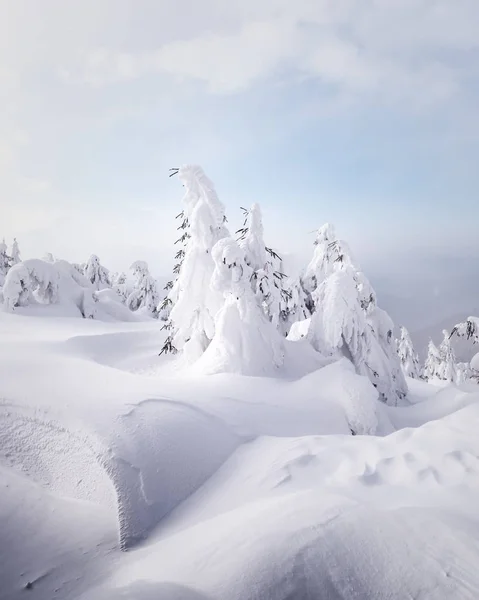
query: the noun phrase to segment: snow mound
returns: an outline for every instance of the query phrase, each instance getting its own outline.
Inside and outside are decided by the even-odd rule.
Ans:
[[[148,580],[152,591],[161,591],[166,582],[176,583],[193,582],[198,593],[208,598],[287,600],[291,598],[317,598],[322,600],[421,597],[439,600],[446,598],[476,598],[479,592],[477,565],[479,558],[479,520],[476,507],[479,479],[478,443],[475,424],[479,415],[479,405],[475,404],[440,421],[432,422],[416,430],[404,430],[383,438],[340,436],[312,436],[300,438],[260,438],[248,445],[240,447],[208,482],[172,513],[149,544],[132,555],[106,584],[84,599],[113,598],[113,590],[120,594],[133,589],[143,580]]]

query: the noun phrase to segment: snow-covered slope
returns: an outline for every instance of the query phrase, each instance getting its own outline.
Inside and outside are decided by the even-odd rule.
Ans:
[[[157,356],[164,336],[159,322],[109,322],[0,313],[0,598],[17,600],[29,592],[35,600],[102,599],[287,599],[479,598],[479,519],[476,508],[479,499],[478,440],[475,424],[479,416],[479,395],[468,391],[409,382],[413,405],[393,409],[378,402],[369,379],[358,376],[347,359],[315,369],[292,369],[281,380],[233,375],[202,376],[176,370],[168,359]]]

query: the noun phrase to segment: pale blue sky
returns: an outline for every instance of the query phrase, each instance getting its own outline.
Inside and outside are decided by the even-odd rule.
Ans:
[[[173,217],[179,210],[183,188],[167,177],[168,169],[186,162],[202,163],[226,205],[232,228],[241,221],[238,206],[259,202],[263,207],[267,240],[272,245],[307,256],[314,236],[308,232],[331,220],[363,262],[380,271],[392,260],[400,271],[398,255],[407,254],[404,270],[418,268],[409,259],[410,248],[435,256],[452,252],[459,257],[477,253],[479,214],[477,160],[479,141],[478,87],[479,79],[479,1],[467,0],[245,0],[241,2],[218,0],[0,0],[0,235],[17,236],[24,254],[40,256],[47,251],[74,261],[82,261],[93,251],[111,268],[127,268],[134,259],[147,259],[157,274],[169,269],[175,236]]]

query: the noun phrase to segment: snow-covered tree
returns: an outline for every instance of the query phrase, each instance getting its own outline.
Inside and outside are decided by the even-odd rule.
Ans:
[[[315,247],[313,256],[304,273],[302,280],[302,284],[305,291],[308,296],[308,307],[312,313],[314,309],[314,302],[312,299],[312,294],[317,288],[329,275],[333,273],[335,267],[338,263],[352,264],[352,256],[347,244],[343,241],[337,238],[334,225],[327,223],[318,230],[314,244]]]
[[[198,165],[187,165],[176,171],[186,190],[184,199],[185,207],[185,214],[188,219],[188,241],[176,281],[171,291],[175,299],[170,315],[171,334],[165,342],[162,352],[181,350],[186,361],[191,363],[198,359],[208,346],[214,335],[214,320],[224,301],[222,295],[209,286],[214,269],[212,249],[219,240],[229,235],[225,223],[224,205],[219,200],[213,185]]]
[[[414,379],[420,379],[420,368],[419,359],[414,349],[412,340],[408,331],[403,325],[400,330],[401,334],[400,338],[397,342],[397,350],[401,363],[402,368],[405,375]]]
[[[4,282],[6,276],[11,265],[11,260],[7,253],[7,246],[4,239],[0,244],[0,286],[2,286]]]
[[[246,264],[252,269],[251,282],[252,288],[267,317],[277,329],[286,334],[288,328],[285,322],[287,318],[286,306],[291,297],[291,293],[283,286],[286,276],[283,272],[281,257],[273,250],[265,245],[261,210],[259,204],[253,204],[250,210],[243,209],[245,218],[242,228],[236,232],[240,234],[238,242],[245,255]]]
[[[284,281],[281,306],[281,318],[285,326],[284,327],[286,334],[290,331],[292,325],[297,322],[309,318],[311,314],[307,306],[307,296],[302,285],[301,279],[298,275],[297,277],[289,277]]]
[[[30,259],[13,266],[8,272],[3,288],[4,304],[8,310],[13,310],[17,307],[26,306],[33,300],[45,304],[50,304],[58,302],[59,292],[59,274],[57,270],[54,266],[38,259]]]
[[[429,381],[435,379],[439,378],[440,367],[442,362],[441,355],[439,350],[432,340],[430,340],[428,346],[428,352],[423,371],[423,378]]]
[[[16,238],[14,238],[11,251],[11,259],[12,265],[18,264],[21,260],[19,248],[18,243]]]
[[[108,269],[101,265],[99,257],[96,255],[92,254],[89,259],[84,268],[84,274],[90,282],[95,290],[99,290],[111,287]]]
[[[133,311],[144,309],[153,316],[157,317],[157,309],[160,297],[156,280],[149,272],[148,264],[144,261],[136,261],[131,267],[135,281],[134,289],[128,297],[125,304]]]
[[[443,340],[439,348],[439,350],[441,361],[437,374],[439,379],[450,382],[455,382],[457,373],[457,364],[454,350],[453,350],[448,330],[443,330]]]
[[[42,260],[46,261],[44,262],[54,263],[55,261],[55,259],[52,253],[48,252],[46,252]]]
[[[457,363],[456,380],[456,384],[460,385],[470,380],[473,376],[473,370],[470,365],[470,364],[465,362]]]
[[[453,329],[451,333],[451,337],[455,335],[459,337],[464,337],[469,340],[472,340],[473,344],[479,343],[479,317],[469,317],[466,321],[456,324]]]
[[[335,239],[334,229],[329,225],[319,231],[317,247],[322,245],[321,251],[315,251],[315,259],[307,277],[311,294],[311,300],[315,307],[308,333],[308,337],[315,348],[322,353],[333,356],[345,356],[351,360],[359,374],[366,375],[378,390],[381,399],[389,404],[394,405],[407,394],[407,385],[402,372],[393,337],[393,324],[388,314],[377,306],[375,293],[370,283],[362,272],[355,266],[345,243]]]
[[[196,364],[196,368],[205,373],[231,372],[247,375],[261,375],[270,374],[283,365],[284,355],[283,339],[275,327],[264,314],[250,285],[252,270],[246,262],[244,252],[235,240],[229,237],[222,239],[215,244],[212,253],[215,266],[211,282],[212,289],[224,295],[225,301],[215,318],[215,333],[211,342]]]
[[[123,303],[125,303],[129,295],[128,289],[127,276],[124,272],[116,272],[111,275],[111,282],[112,288],[118,295]]]

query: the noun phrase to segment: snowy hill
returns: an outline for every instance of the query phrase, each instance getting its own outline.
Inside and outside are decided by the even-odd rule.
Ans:
[[[94,253],[83,266],[49,258],[20,261],[18,248],[9,256],[3,243],[0,326],[0,598],[22,600],[27,594],[36,600],[190,600],[330,600],[475,599],[479,597],[479,464],[477,360],[458,366],[447,330],[439,346],[430,343],[424,372],[405,327],[396,341],[392,318],[379,306],[376,291],[330,223],[318,228],[310,262],[294,274],[283,270],[294,262],[266,245],[260,205],[245,209],[243,227],[231,236],[224,209],[211,181],[197,164],[173,170],[185,187],[173,272],[162,295],[145,261],[136,260],[129,273],[110,273]],[[479,319],[472,318],[458,327],[457,334],[479,339]]]
[[[429,598],[473,598],[479,590],[476,566],[479,559],[477,505],[479,490],[478,446],[475,423],[479,415],[479,394],[410,382],[417,404],[401,408],[389,408],[375,400],[371,386],[339,362],[294,381],[230,376],[176,376],[168,359],[157,357],[161,331],[159,323],[112,323],[64,318],[58,319],[0,314],[0,330],[4,343],[0,352],[0,419],[2,491],[0,497],[2,598],[18,599],[29,586],[37,599],[188,598],[252,598],[286,599],[292,597],[345,598],[402,598],[405,590],[412,596],[422,593]],[[147,537],[141,547],[124,554],[119,548]],[[350,436],[353,429],[368,436]]]

